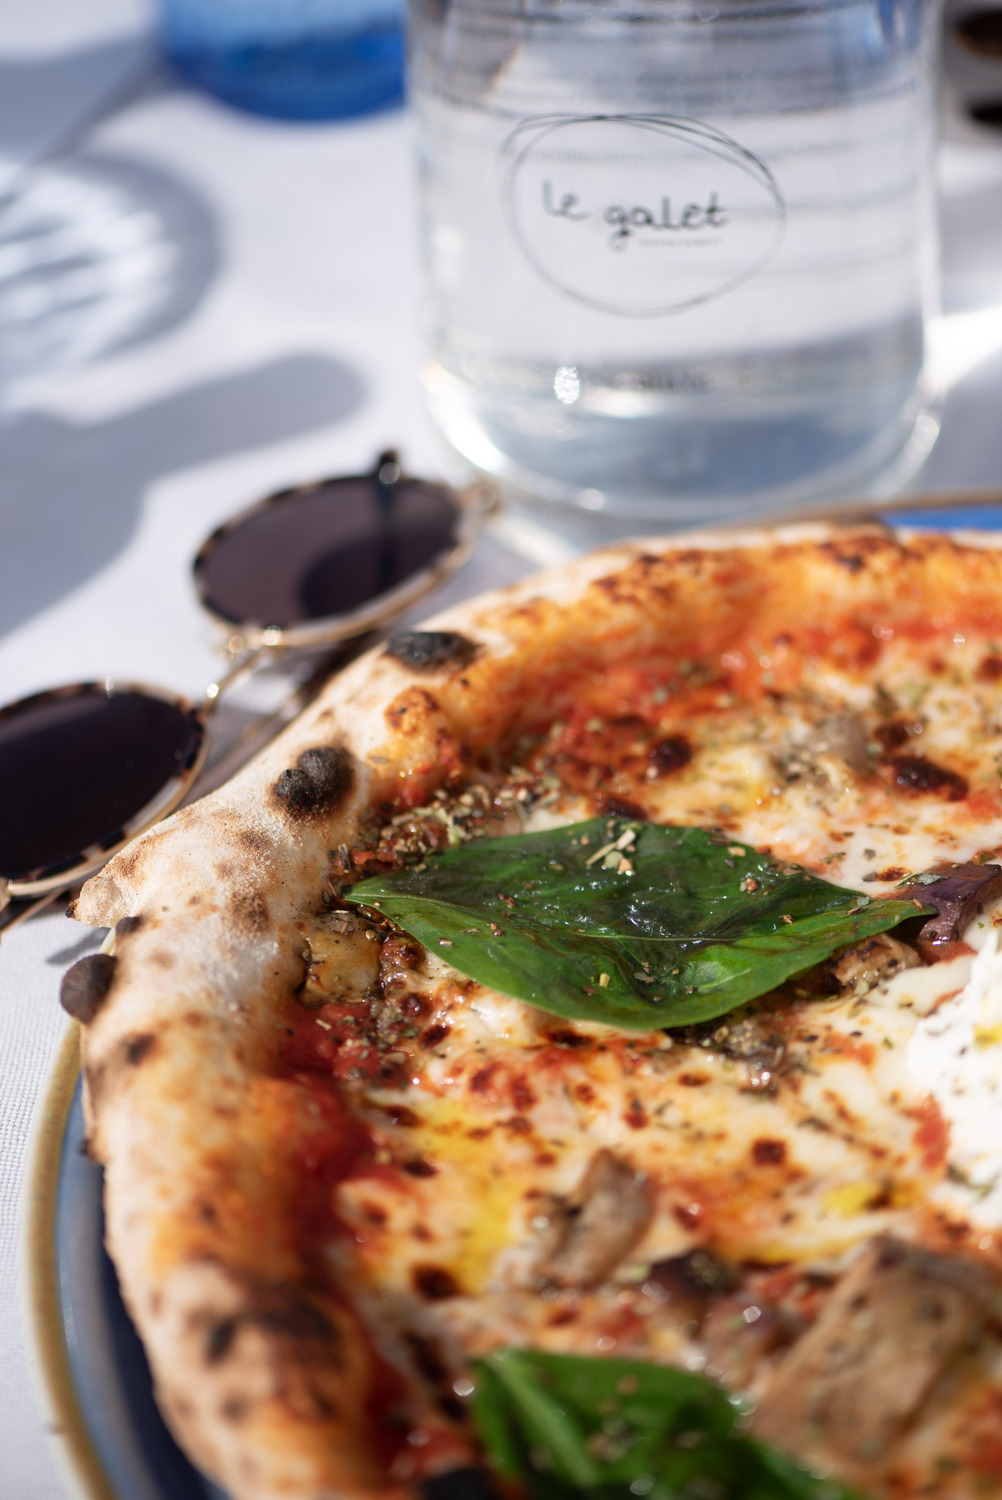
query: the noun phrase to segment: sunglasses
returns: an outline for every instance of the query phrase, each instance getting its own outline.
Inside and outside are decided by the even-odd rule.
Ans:
[[[256,668],[285,654],[326,650],[323,661],[300,683],[261,733],[226,757],[226,776],[278,731],[361,644],[454,573],[468,557],[495,496],[482,484],[463,492],[404,475],[395,452],[380,456],[373,473],[303,485],[273,494],[223,524],[204,542],[193,561],[194,586],[203,609],[225,632],[230,667],[197,704],[162,688],[107,679],[51,688],[0,708],[0,933],[41,908],[95,871],[130,841],[172,811],[190,793],[207,757],[207,720],[227,689]]]

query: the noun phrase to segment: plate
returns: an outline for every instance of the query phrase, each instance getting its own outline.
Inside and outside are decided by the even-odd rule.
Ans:
[[[89,1500],[227,1500],[223,1492],[192,1466],[170,1436],[155,1403],[149,1366],[122,1300],[115,1270],[105,1250],[101,1169],[86,1157],[76,1025],[69,1030],[54,1067],[35,1138],[29,1190],[28,1273],[36,1345],[52,1433],[59,1439],[63,1460],[75,1489]]]

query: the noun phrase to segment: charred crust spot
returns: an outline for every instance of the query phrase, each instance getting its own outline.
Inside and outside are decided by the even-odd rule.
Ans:
[[[391,1123],[402,1128],[416,1128],[420,1123],[420,1118],[415,1112],[405,1105],[393,1103],[379,1107],[380,1113],[387,1117]]]
[[[404,631],[391,636],[384,653],[415,672],[431,672],[447,667],[458,669],[469,665],[478,652],[478,646],[463,635],[449,631]]]
[[[138,846],[134,844],[120,853],[115,860],[115,870],[129,880],[136,879],[144,862],[146,850],[150,844]]]
[[[452,1274],[444,1268],[432,1265],[424,1264],[415,1266],[412,1270],[412,1283],[416,1292],[424,1299],[430,1301],[442,1301],[458,1296],[461,1292],[460,1286]]]
[[[237,891],[231,894],[227,901],[227,911],[236,932],[247,937],[259,937],[267,931],[269,920],[269,909],[265,899],[259,892]]]
[[[204,1328],[204,1356],[206,1364],[217,1364],[233,1353],[242,1326],[255,1327],[267,1335],[294,1343],[299,1357],[329,1361],[339,1341],[338,1331],[321,1308],[304,1295],[278,1291],[268,1287],[251,1289],[248,1306],[222,1319],[212,1318]]]
[[[250,853],[259,854],[267,854],[271,848],[271,841],[265,833],[255,828],[241,828],[235,835],[236,841]]]
[[[63,977],[60,988],[60,1002],[64,1010],[73,1018],[85,1026],[93,1022],[106,1000],[114,979],[117,963],[115,956],[100,953],[84,957],[74,964]]]
[[[232,1317],[220,1320],[210,1325],[205,1334],[205,1363],[210,1364],[219,1363],[226,1357],[233,1345],[237,1328],[237,1319]]]
[[[244,1320],[251,1323],[268,1333],[293,1340],[298,1343],[307,1342],[329,1345],[337,1342],[337,1331],[325,1313],[314,1303],[304,1298],[294,1296],[271,1305],[263,1305],[244,1314]]]
[[[707,1075],[689,1072],[684,1072],[678,1076],[678,1082],[681,1086],[692,1088],[701,1087],[709,1083],[710,1079]]]
[[[886,556],[888,550],[884,539],[867,536],[857,536],[847,540],[832,541],[821,543],[819,547],[820,553],[827,555],[832,562],[854,575],[865,568],[869,560]],[[902,549],[896,545],[892,548],[895,554],[901,555]]]
[[[410,1350],[415,1367],[419,1374],[432,1385],[442,1385],[448,1378],[448,1371],[438,1341],[414,1332],[405,1332],[404,1339]]]
[[[517,1077],[511,1082],[512,1102],[517,1110],[522,1111],[529,1109],[537,1102],[536,1096],[530,1085],[524,1078]]]
[[[492,1079],[500,1064],[492,1062],[487,1064],[474,1073],[470,1079],[469,1086],[470,1091],[479,1094],[484,1094],[490,1091]]]
[[[423,1048],[430,1049],[446,1039],[451,1031],[451,1026],[444,1024],[436,1024],[426,1029],[419,1040]]]
[[[751,1152],[754,1163],[760,1166],[774,1166],[781,1165],[785,1162],[787,1151],[786,1143],[782,1140],[765,1138],[758,1138],[753,1143]]]
[[[425,1158],[416,1158],[402,1163],[402,1170],[412,1176],[419,1178],[427,1178],[437,1175],[438,1169]]]
[[[877,726],[874,731],[874,737],[885,752],[889,754],[903,745],[910,739],[910,733],[909,728],[906,724],[896,720],[892,720]]]
[[[596,799],[595,805],[598,815],[605,816],[620,817],[638,821],[649,821],[649,815],[647,811],[635,802],[609,794],[601,794]]]
[[[849,553],[838,551],[832,548],[831,553],[834,562],[846,569],[849,573],[854,574],[862,570],[866,565],[864,558],[855,552]]]
[[[576,1032],[572,1027],[548,1029],[545,1034],[549,1042],[554,1045],[566,1048],[588,1048],[591,1044],[591,1038]]]
[[[220,1408],[220,1416],[228,1423],[237,1424],[245,1419],[248,1409],[248,1403],[245,1399],[238,1397],[232,1397],[223,1402]]]
[[[315,747],[304,751],[298,756],[295,768],[283,771],[274,786],[274,793],[292,819],[303,820],[328,815],[339,807],[350,795],[356,781],[351,757],[343,747]]]
[[[146,919],[140,914],[122,918],[115,926],[116,937],[124,937],[139,931],[143,926]]]
[[[126,1064],[133,1067],[139,1066],[157,1047],[157,1037],[150,1033],[141,1033],[127,1038],[123,1045],[124,1056]]]
[[[964,777],[920,756],[904,755],[890,758],[888,763],[895,785],[903,792],[913,795],[933,794],[949,801],[963,800],[968,795],[968,783]]]
[[[648,762],[659,777],[678,772],[692,761],[692,748],[687,738],[681,734],[673,734],[667,736],[650,747],[648,751]]]

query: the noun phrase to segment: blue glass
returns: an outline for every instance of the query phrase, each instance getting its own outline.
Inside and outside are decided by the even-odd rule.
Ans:
[[[403,102],[405,0],[160,0],[163,43],[170,62],[188,82],[235,107],[274,118],[322,121],[361,114]]]
[[[880,518],[891,526],[911,527],[930,530],[949,529],[1002,530],[1002,504],[990,501],[976,501],[968,505],[952,503],[945,499],[942,508],[921,507],[914,510],[896,508],[883,514]]]

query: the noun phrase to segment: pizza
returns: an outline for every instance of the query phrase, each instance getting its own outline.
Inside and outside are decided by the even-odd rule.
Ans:
[[[974,1497],[1002,1491],[1002,954],[1002,550],[988,537],[909,534],[860,525],[797,527],[626,544],[464,605],[383,644],[349,667],[290,729],[231,783],[133,842],[82,890],[75,917],[113,930],[108,945],[67,971],[62,1002],[80,1024],[89,1150],[105,1169],[107,1241],[167,1421],[190,1457],[237,1500],[400,1500],[421,1495],[648,1495],[703,1500]]]

